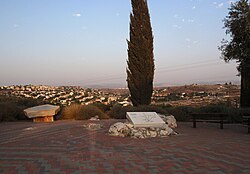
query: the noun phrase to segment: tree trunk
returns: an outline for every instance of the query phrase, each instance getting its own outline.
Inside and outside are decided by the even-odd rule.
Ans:
[[[240,101],[240,105],[242,108],[249,107],[250,107],[250,70],[249,68],[245,68],[245,70],[242,69],[241,74],[241,92]]]

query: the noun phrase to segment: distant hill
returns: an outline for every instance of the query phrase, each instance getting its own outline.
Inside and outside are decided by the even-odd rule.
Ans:
[[[203,81],[192,83],[160,83],[156,83],[155,82],[154,87],[162,87],[177,86],[181,86],[193,84],[207,85],[211,85],[220,84],[230,83],[230,82],[235,85],[240,85],[240,81],[235,81],[237,80],[228,81],[223,80],[219,81],[208,81],[210,82]],[[112,89],[121,88],[127,88],[127,84],[119,83],[103,83],[101,84],[90,84],[84,85],[81,87],[87,88],[102,89],[106,89],[108,88]]]

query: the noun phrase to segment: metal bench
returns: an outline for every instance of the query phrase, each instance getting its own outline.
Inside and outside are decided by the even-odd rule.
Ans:
[[[247,127],[248,127],[248,133],[250,133],[250,116],[243,116],[243,118],[242,116],[243,120],[242,124]]]
[[[219,123],[220,125],[220,129],[223,129],[223,125],[225,121],[226,115],[227,114],[217,113],[196,113],[192,114],[193,129],[194,128],[196,128],[196,123],[199,122],[204,122],[215,123]]]

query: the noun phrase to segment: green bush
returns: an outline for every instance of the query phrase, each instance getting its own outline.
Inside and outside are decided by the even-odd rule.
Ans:
[[[216,106],[212,105],[206,106],[200,108],[196,108],[189,106],[180,106],[176,107],[164,106],[153,106],[155,105],[143,106],[136,107],[128,106],[124,107],[120,105],[114,105],[109,113],[110,117],[117,119],[126,119],[126,112],[156,112],[161,114],[165,114],[170,115],[168,114],[174,115],[178,122],[179,121],[190,121],[191,119],[191,114],[194,113],[224,113],[228,114],[228,120],[231,122],[238,122],[241,118],[237,110],[232,108],[227,108],[223,106]]]
[[[203,106],[198,108],[197,111],[201,113],[227,113],[227,109],[230,108],[223,104],[210,104],[212,105]]]
[[[227,116],[227,118],[226,118],[228,122],[233,123],[237,123],[242,121],[241,109],[237,109],[237,108],[230,107],[224,104],[211,104],[213,105],[203,106],[205,107],[200,107],[198,110],[198,112],[203,113],[219,113],[226,114]]]
[[[18,98],[17,103],[18,106],[25,106],[26,108],[45,104],[47,103],[39,99],[25,98]]]
[[[122,106],[118,104],[114,105],[108,113],[108,114],[111,118],[120,119],[124,119],[126,118],[126,114],[125,107]]]
[[[21,106],[26,107],[26,108],[35,106],[43,104],[45,104],[45,102],[41,100],[37,99],[27,98],[12,96],[0,95],[0,103],[4,103],[9,102],[15,103],[16,105],[20,107]]]
[[[40,105],[45,103],[43,101],[29,98],[23,98],[14,96],[0,95],[0,121],[9,121],[24,120],[28,120],[23,111],[25,109],[30,107]]]
[[[104,112],[106,112],[110,110],[110,106],[108,105],[106,105],[102,103],[99,102],[97,103],[92,104],[97,107],[103,111]]]
[[[196,110],[192,107],[188,106],[180,106],[176,107],[169,107],[165,108],[167,112],[175,117],[177,121],[190,121],[191,117],[191,114],[195,112],[194,110]]]
[[[231,107],[229,107],[223,104],[214,104],[210,105],[199,107],[184,106],[172,107],[165,108],[167,112],[173,115],[174,115],[178,122],[179,121],[190,121],[191,119],[191,114],[194,113],[219,113],[226,114],[227,116],[227,121],[231,123],[238,123],[242,121],[242,115],[247,112],[250,113],[250,108],[249,110],[245,109],[239,109]]]
[[[4,102],[0,103],[0,122],[5,121],[15,121],[17,120],[19,115],[22,111],[18,108],[16,104],[12,102],[7,102],[3,103]]]
[[[155,112],[163,114],[170,114],[174,116],[175,116],[176,120],[179,121],[191,121],[192,116],[190,115],[193,113],[222,113],[227,115],[227,121],[231,123],[238,123],[242,121],[242,116],[247,114],[250,115],[250,108],[246,109],[238,109],[231,107],[229,107],[223,104],[218,104],[214,105],[209,105],[200,107],[182,106],[173,107],[167,106],[156,106],[152,105],[148,106],[144,106],[134,107],[130,106],[124,107],[120,105],[114,105],[108,113],[112,118],[119,119],[126,119],[126,112]]]
[[[240,108],[239,111],[240,115],[243,115],[241,116],[245,115],[249,116],[250,114],[250,108]]]
[[[109,118],[107,114],[105,114],[102,110],[97,107],[93,105],[86,105],[86,106],[78,104],[73,104],[69,106],[67,106],[65,107],[62,112],[62,119],[71,119],[82,120],[91,119],[89,118],[97,116],[101,119],[107,119]]]
[[[174,107],[165,108],[167,112],[173,115],[174,115],[178,122],[179,121],[190,121],[191,119],[191,114],[194,113],[219,113],[226,114],[227,116],[227,121],[231,123],[238,123],[242,121],[242,114],[243,116],[241,109],[233,108],[234,107],[229,107],[223,104],[217,104],[215,105],[210,105],[199,107],[184,106]]]
[[[166,110],[165,110],[162,108],[157,106],[151,105],[145,106],[147,105],[137,106],[139,107],[127,106],[123,107],[123,106],[117,104],[112,107],[110,112],[109,113],[110,117],[117,119],[126,119],[126,112],[156,112],[162,114],[167,114]]]

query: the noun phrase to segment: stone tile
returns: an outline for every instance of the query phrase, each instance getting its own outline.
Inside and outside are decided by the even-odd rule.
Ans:
[[[69,173],[250,173],[250,136],[245,128],[240,125],[230,125],[226,124],[224,130],[219,130],[215,124],[204,124],[198,128],[193,129],[191,123],[178,123],[177,131],[181,134],[180,135],[163,138],[135,139],[132,138],[112,137],[108,135],[108,128],[118,120],[104,120],[99,123],[103,125],[103,129],[93,130],[88,130],[82,126],[92,122],[90,121],[57,121],[52,124],[24,122],[0,123],[0,173],[6,174],[13,173],[60,173],[64,174]]]

